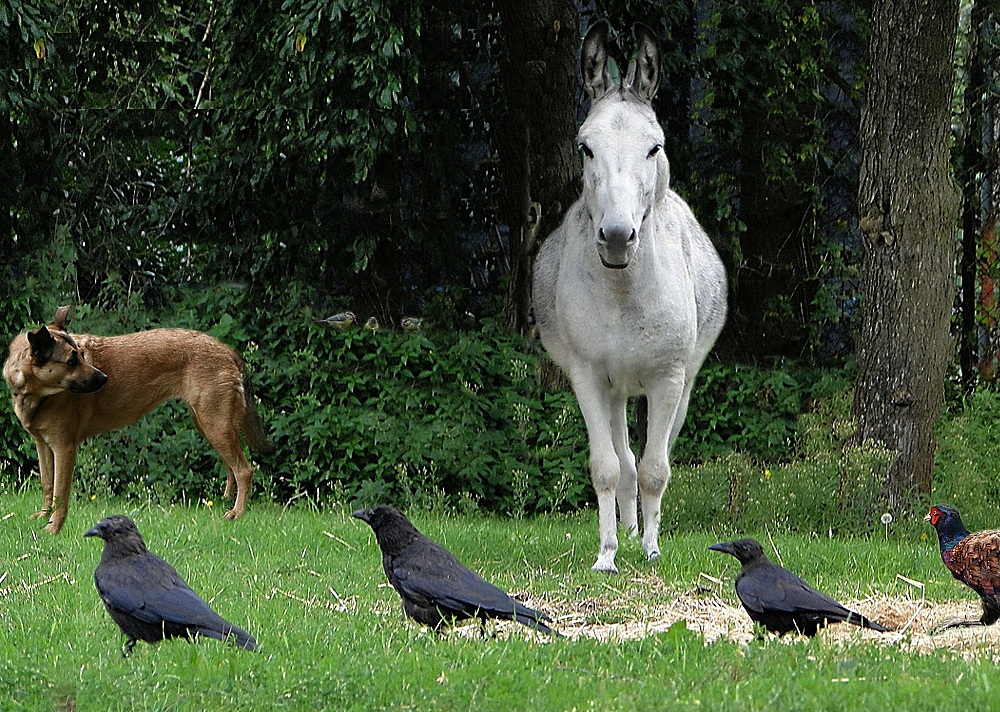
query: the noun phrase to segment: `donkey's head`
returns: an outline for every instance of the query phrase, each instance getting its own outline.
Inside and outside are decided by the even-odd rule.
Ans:
[[[606,268],[623,269],[629,265],[638,247],[644,222],[657,202],[663,199],[669,182],[669,166],[663,150],[664,135],[650,104],[660,81],[660,58],[656,38],[650,30],[641,25],[635,27],[637,49],[624,79],[618,82],[613,78],[606,48],[608,25],[602,21],[590,28],[583,42],[581,64],[585,88],[592,100],[592,106],[576,137],[584,163],[584,203],[589,216],[599,257]]]

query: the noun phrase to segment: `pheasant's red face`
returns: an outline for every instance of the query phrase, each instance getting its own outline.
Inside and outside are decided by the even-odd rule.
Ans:
[[[942,511],[936,507],[932,507],[929,512],[928,517],[929,521],[933,526],[937,526],[938,522],[943,518],[944,515]]]

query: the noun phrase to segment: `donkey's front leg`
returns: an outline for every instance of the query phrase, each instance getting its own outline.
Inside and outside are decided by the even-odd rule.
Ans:
[[[642,540],[643,548],[649,561],[657,561],[660,557],[660,550],[658,540],[661,512],[662,497],[666,484],[670,477],[670,466],[666,459],[644,457],[639,467],[639,480],[643,517],[643,531]]]
[[[670,444],[669,440],[684,390],[683,370],[679,368],[673,378],[667,378],[652,389],[648,396],[649,411],[646,447],[638,468],[639,489],[643,515],[643,548],[651,562],[660,558],[658,539],[660,522],[662,495],[671,475],[669,460]]]
[[[635,456],[629,444],[627,417],[627,400],[624,396],[615,394],[611,400],[611,435],[614,448],[619,463],[620,478],[616,491],[616,496],[621,526],[629,535],[635,537],[638,533],[637,496],[637,472]]]
[[[590,475],[597,496],[599,516],[600,551],[592,570],[618,573],[615,561],[618,546],[616,512],[616,497],[621,475],[620,464],[612,441],[610,400],[609,395],[600,389],[600,385],[590,380],[589,375],[579,375],[571,380],[587,427],[590,444]]]
[[[600,547],[598,557],[592,569],[596,571],[603,571],[618,574],[615,559],[618,547],[616,505],[616,493],[620,473],[617,459],[610,447],[603,453],[597,453],[592,443],[591,452],[591,477],[598,500]]]

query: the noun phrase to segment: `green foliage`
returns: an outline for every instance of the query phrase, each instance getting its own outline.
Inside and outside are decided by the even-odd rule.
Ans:
[[[287,311],[263,313],[259,332],[249,339],[250,325],[233,318],[234,309],[245,308],[245,289],[194,291],[170,313],[155,318],[137,304],[122,314],[98,314],[79,307],[69,326],[79,332],[115,334],[158,326],[198,328],[241,349],[255,388],[260,414],[278,449],[274,456],[260,459],[255,491],[282,501],[303,496],[325,502],[336,499],[371,503],[388,500],[413,504],[435,502],[523,513],[578,508],[592,496],[586,469],[586,438],[573,396],[567,392],[545,393],[537,379],[537,357],[520,341],[490,323],[480,332],[439,332],[431,326],[411,334],[387,326],[374,333],[357,328],[342,333],[313,322],[314,312],[299,304],[289,304]],[[132,427],[94,438],[82,447],[76,470],[76,489],[85,496],[109,492],[144,498],[149,490],[168,499],[195,501],[217,499],[226,480],[222,463],[194,427],[181,403],[163,405]],[[4,450],[23,467],[34,449],[4,400],[9,428]]]
[[[967,396],[960,410],[940,423],[937,434],[939,445],[935,458],[935,476],[930,503],[950,503],[959,510],[970,529],[987,529],[1000,528],[1000,518],[997,514],[996,503],[1000,497],[1000,480],[997,476],[997,464],[1000,460],[1000,438],[997,433],[1000,422],[1000,394],[992,390],[981,390]]]
[[[0,78],[0,160],[5,178],[0,197],[9,212],[0,222],[0,307],[30,276],[24,266],[42,261],[55,241],[69,291],[108,310],[133,293],[151,307],[172,303],[185,285],[213,280],[236,280],[260,295],[273,285],[295,282],[317,287],[318,307],[351,298],[386,321],[421,310],[433,290],[468,291],[464,311],[483,314],[482,304],[501,297],[514,259],[497,216],[509,199],[497,176],[498,154],[505,140],[506,98],[500,77],[505,29],[492,3],[326,0],[249,4],[229,0],[191,5],[151,0],[10,2],[0,15],[0,57],[11,70]],[[821,342],[852,314],[853,275],[844,236],[851,231],[843,196],[853,187],[850,154],[856,120],[854,68],[864,53],[852,42],[856,9],[844,3],[766,2],[752,10],[732,1],[710,6],[607,0],[595,11],[616,21],[614,41],[631,51],[628,29],[636,19],[652,25],[664,38],[664,85],[655,109],[666,127],[674,180],[708,228],[725,245],[734,291],[732,328],[747,335],[773,333],[782,338],[752,346],[754,356],[800,352],[782,340]],[[752,313],[750,329],[739,317]]]
[[[822,369],[789,361],[782,361],[772,367],[714,362],[706,363],[699,374],[692,397],[685,426],[678,437],[672,456],[682,461],[720,455],[736,450],[765,461],[781,461],[792,454],[796,442],[799,416],[815,403],[842,391],[848,386],[851,377],[848,370]]]
[[[81,333],[115,334],[161,326],[201,329],[238,348],[246,360],[263,423],[278,447],[274,456],[256,457],[255,502],[306,500],[325,507],[340,502],[392,501],[408,506],[501,512],[517,516],[554,511],[574,511],[592,504],[586,431],[574,397],[568,390],[547,390],[540,385],[538,349],[488,323],[479,331],[439,330],[431,320],[419,332],[405,333],[388,324],[374,334],[356,327],[343,333],[315,323],[308,293],[283,292],[285,304],[256,309],[245,286],[225,284],[211,290],[191,290],[168,311],[148,310],[135,294],[110,313],[81,303],[71,312],[70,328]],[[836,532],[860,534],[880,530],[881,497],[889,454],[879,447],[853,442],[851,373],[784,362],[770,368],[709,362],[698,379],[688,416],[674,451],[673,477],[664,497],[664,527],[689,531],[720,524],[742,531]],[[182,403],[161,406],[134,426],[86,441],[80,450],[74,491],[83,499],[115,493],[140,501],[219,502],[225,479],[224,466],[190,421]],[[994,520],[988,503],[1000,496],[991,465],[998,455],[992,435],[1000,401],[994,392],[975,393],[941,425],[934,498],[951,502],[987,527]],[[37,490],[37,459],[32,441],[15,420],[9,396],[0,400],[0,483]],[[920,529],[903,523],[928,503],[916,501],[909,512],[895,512],[894,530],[907,537]],[[47,322],[59,299],[33,311],[25,326]]]
[[[542,397],[530,359],[516,348],[516,342],[491,325],[480,334],[429,332],[403,333],[392,330],[335,332],[302,319],[299,325],[277,324],[282,340],[269,339],[270,348],[248,353],[248,364],[259,377],[262,415],[272,428],[279,447],[286,455],[271,472],[284,489],[325,499],[332,492],[369,504],[388,499],[400,501],[439,497],[453,504],[466,499],[490,508],[513,510],[517,478],[531,482],[531,509],[550,508],[556,498],[572,508],[580,505],[586,491],[579,483],[564,482],[564,491],[552,491],[553,484],[562,481],[560,469],[581,475],[579,456],[585,449],[578,440],[549,430],[568,405],[565,399]]]
[[[855,253],[844,248],[855,241],[856,227],[851,223],[857,191],[855,158],[859,100],[858,74],[863,54],[858,27],[861,11],[837,4],[819,8],[812,2],[767,1],[750,7],[740,2],[713,3],[709,15],[697,26],[698,48],[691,71],[704,82],[704,92],[694,95],[691,122],[695,126],[690,178],[683,185],[684,194],[727,254],[733,293],[730,328],[739,334],[741,353],[797,355],[806,347],[824,358],[845,356],[847,321],[856,315],[851,306],[857,291]],[[830,331],[840,335],[831,343]]]
[[[256,458],[255,496],[282,501],[305,497],[317,503],[394,501],[410,505],[440,504],[516,514],[575,510],[592,502],[586,431],[574,397],[569,390],[548,391],[540,383],[538,345],[530,346],[488,321],[480,331],[439,330],[431,320],[421,332],[405,333],[388,324],[375,333],[355,327],[342,333],[315,322],[308,295],[283,291],[284,304],[255,310],[245,286],[222,285],[212,290],[191,290],[167,312],[147,310],[134,295],[120,311],[105,312],[80,304],[70,317],[70,328],[81,333],[115,334],[162,326],[200,329],[241,350],[250,374],[262,419],[278,448],[274,456]],[[790,459],[798,439],[798,413],[837,388],[847,376],[786,364],[779,369],[709,364],[700,379],[674,457],[679,461],[706,461],[736,451],[744,458],[776,462]],[[110,492],[144,499],[150,492],[171,501],[216,501],[226,481],[222,463],[194,427],[181,403],[163,405],[132,427],[94,438],[83,445],[77,466],[76,489],[85,496]],[[3,450],[17,468],[4,471],[18,480],[28,479],[28,467],[37,467],[30,439],[17,425],[6,398],[7,426]],[[714,495],[723,496],[729,489],[725,479]]]

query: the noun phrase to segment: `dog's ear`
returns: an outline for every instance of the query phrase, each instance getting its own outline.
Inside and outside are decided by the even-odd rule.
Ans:
[[[56,329],[64,332],[66,322],[71,306],[69,305],[65,305],[58,308],[50,325]]]
[[[46,327],[42,326],[35,330],[27,333],[27,337],[32,350],[32,355],[36,365],[42,365],[51,358],[56,342]]]

